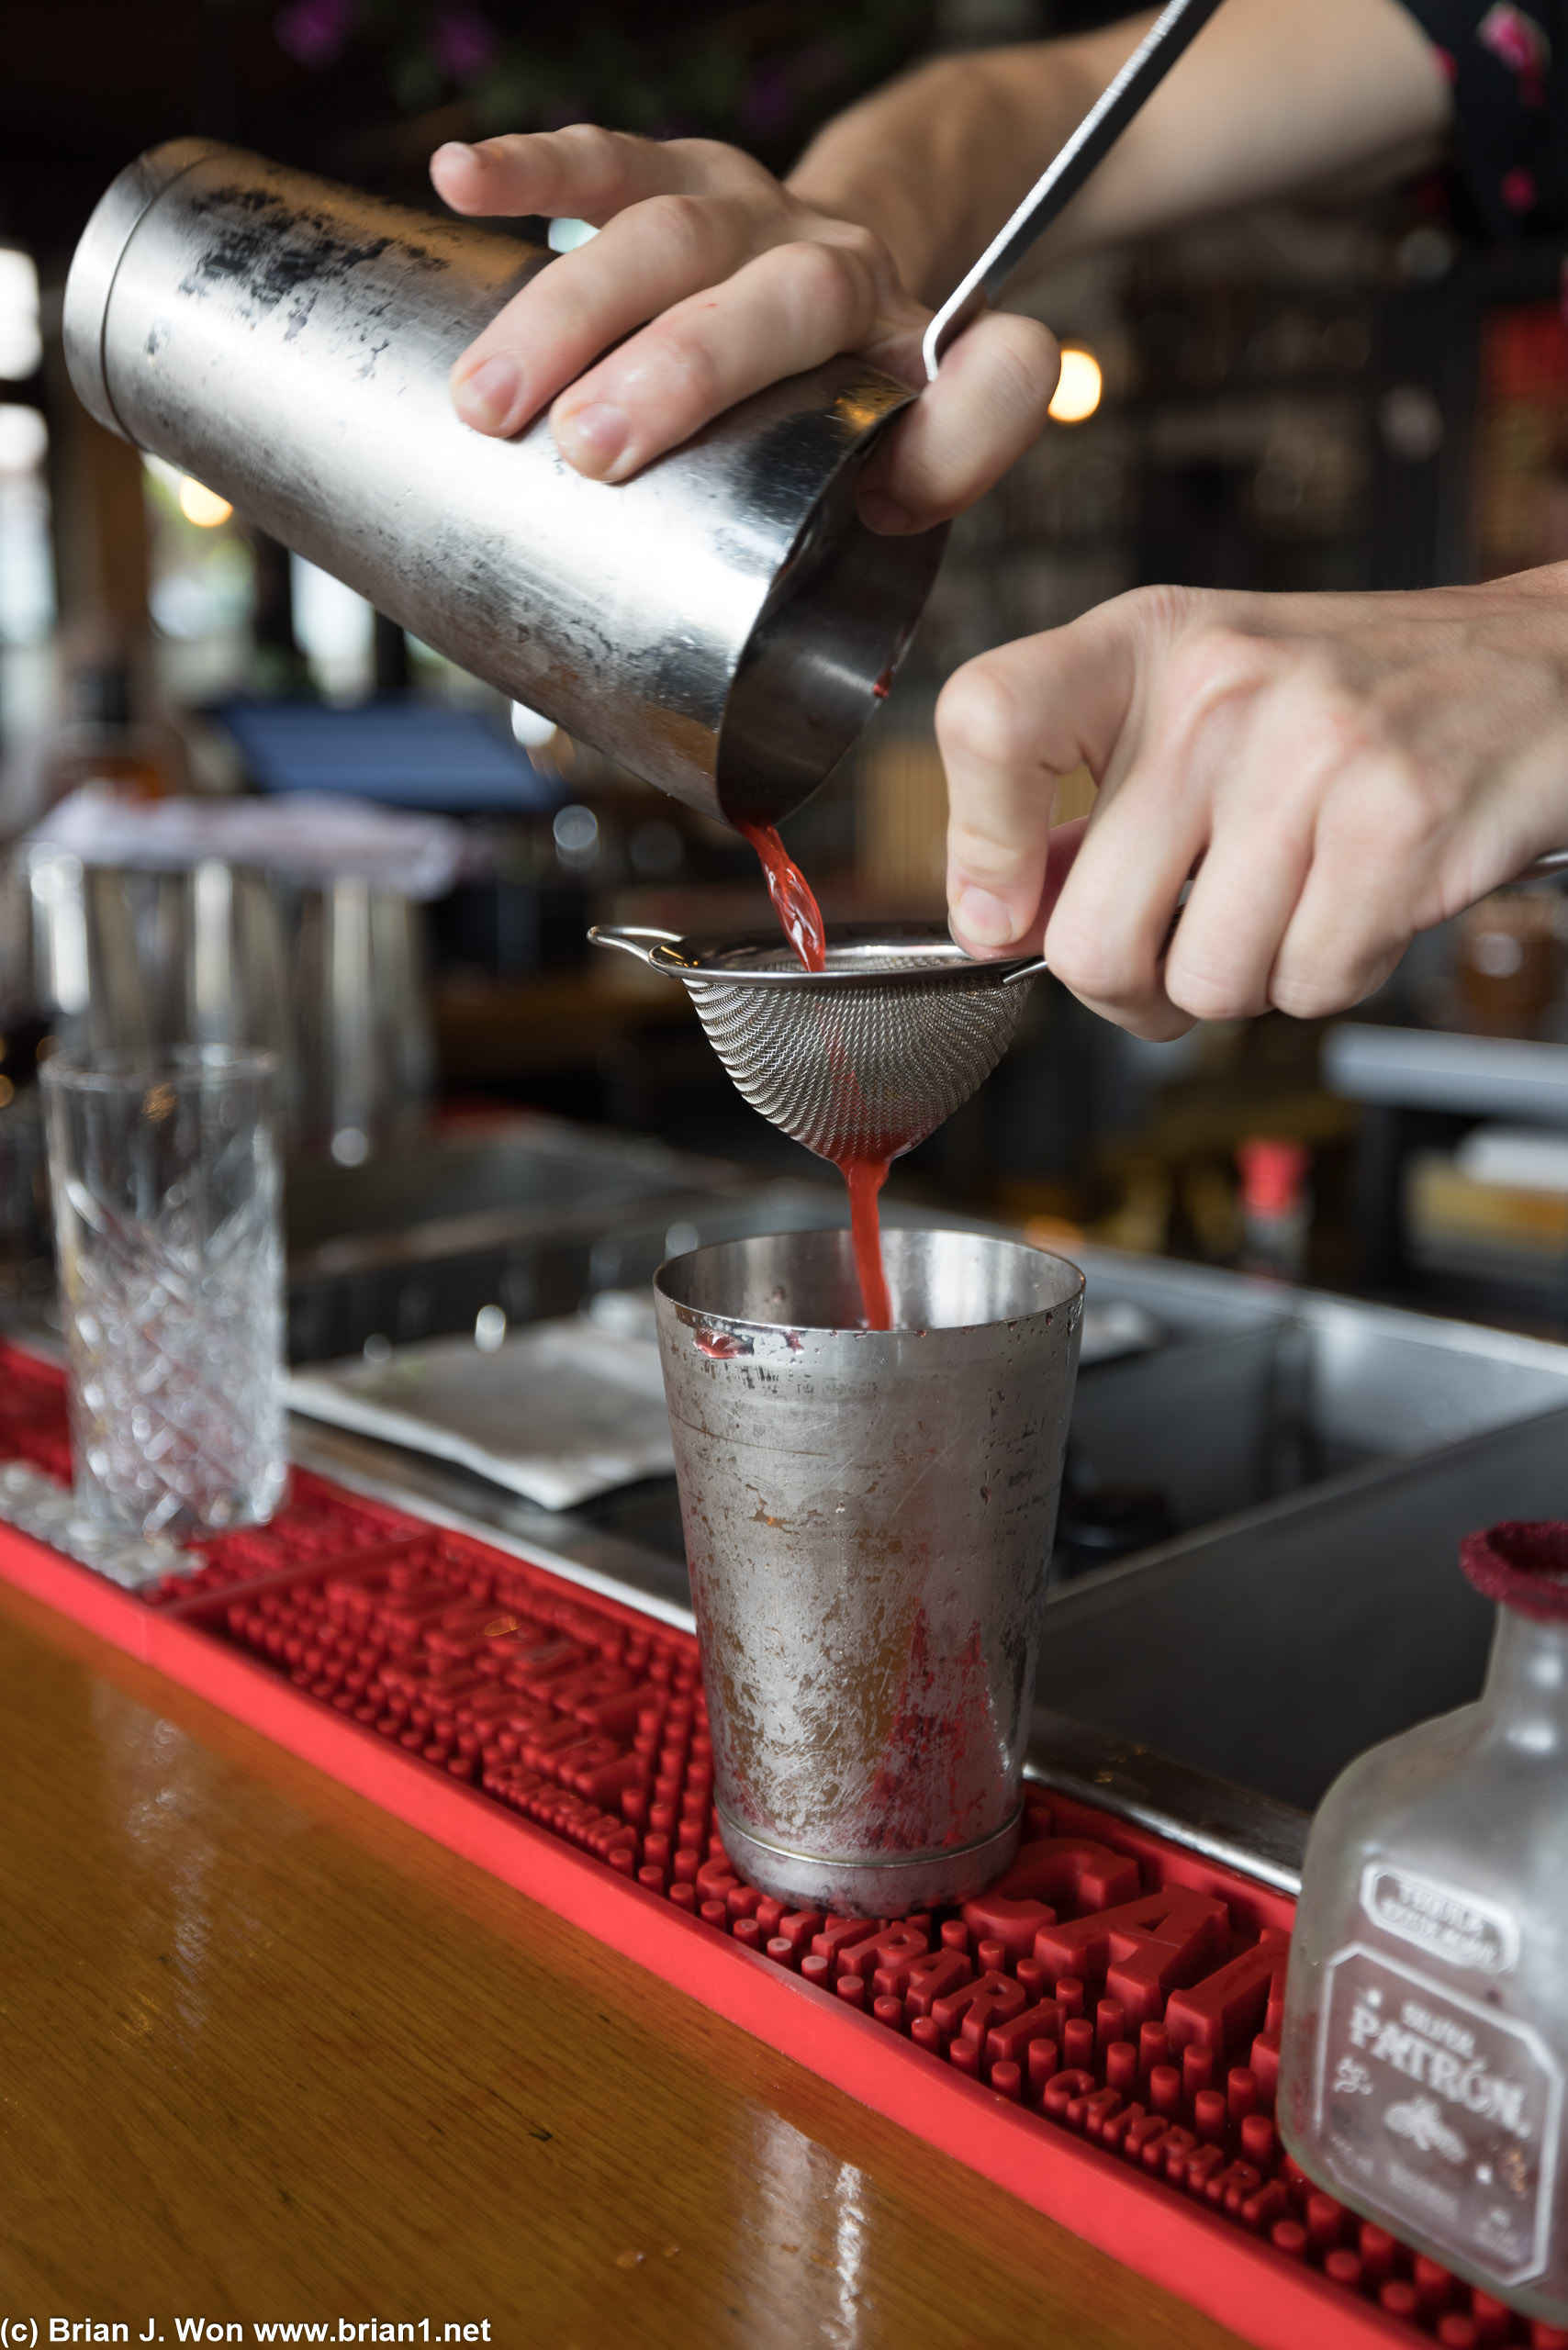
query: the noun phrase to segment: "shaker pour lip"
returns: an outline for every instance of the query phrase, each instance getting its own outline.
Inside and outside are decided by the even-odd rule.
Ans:
[[[732,823],[773,824],[795,812],[834,771],[885,698],[913,637],[946,548],[948,524],[897,537],[875,532],[858,516],[855,493],[859,470],[877,442],[914,397],[908,387],[866,362],[850,362],[829,400],[790,408],[759,434],[752,463],[757,498],[769,504],[777,493],[769,477],[789,480],[810,451],[823,482],[780,564],[739,652],[715,733],[713,783],[721,814]]]

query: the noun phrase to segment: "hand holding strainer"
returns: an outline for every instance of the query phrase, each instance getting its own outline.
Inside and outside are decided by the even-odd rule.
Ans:
[[[777,1126],[824,1159],[882,1161],[905,1152],[935,1130],[976,1091],[1013,1039],[1033,980],[1047,968],[1041,957],[971,961],[938,924],[884,924],[838,927],[829,933],[824,970],[807,972],[775,930],[681,937],[658,929],[593,927],[590,939],[632,954],[685,984],[711,1041],[741,1094]]]

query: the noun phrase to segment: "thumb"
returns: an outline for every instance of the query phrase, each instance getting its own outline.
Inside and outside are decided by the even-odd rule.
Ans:
[[[948,897],[952,935],[968,952],[982,957],[1014,952],[1043,931],[1052,806],[1058,779],[1082,763],[1102,781],[1114,758],[1133,702],[1138,670],[1137,625],[1129,597],[1098,609],[1063,628],[998,648],[958,670],[939,699],[935,724],[949,786]],[[1063,839],[1050,900],[1061,886],[1070,854]]]

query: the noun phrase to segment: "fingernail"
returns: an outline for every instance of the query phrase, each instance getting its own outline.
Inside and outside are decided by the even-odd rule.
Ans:
[[[498,354],[487,359],[454,386],[454,400],[463,420],[476,430],[492,432],[499,431],[519,406],[522,388],[520,369],[510,358]]]
[[[857,501],[857,509],[861,520],[873,531],[885,535],[910,534],[917,528],[914,518],[896,501],[880,493],[868,491],[862,493]]]
[[[431,159],[432,162],[450,158],[469,162],[482,162],[484,159],[477,149],[468,143],[454,140],[442,143],[435,151]]]
[[[557,442],[577,469],[598,476],[608,476],[623,451],[629,436],[629,420],[617,406],[595,402],[556,419],[554,428]]]
[[[968,938],[981,946],[1001,946],[1012,943],[1020,929],[1013,912],[1004,901],[990,891],[972,886],[963,886],[957,891],[952,903],[953,917]]]

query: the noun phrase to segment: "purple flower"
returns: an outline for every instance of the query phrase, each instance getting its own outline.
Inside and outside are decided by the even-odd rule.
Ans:
[[[432,48],[437,66],[449,80],[466,82],[484,73],[495,61],[498,45],[494,26],[479,8],[456,0],[456,4],[442,7],[436,16],[432,30]]]
[[[1476,39],[1518,78],[1520,100],[1528,106],[1538,106],[1544,102],[1544,75],[1551,60],[1551,44],[1540,23],[1507,0],[1496,0],[1477,27]]]
[[[310,70],[322,70],[333,63],[348,41],[354,15],[354,0],[294,0],[279,11],[273,25],[278,44],[297,62]]]

